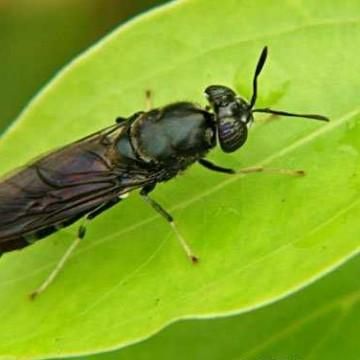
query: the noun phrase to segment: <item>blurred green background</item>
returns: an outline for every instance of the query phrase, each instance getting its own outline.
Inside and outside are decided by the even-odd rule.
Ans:
[[[0,57],[1,61],[0,72],[0,134],[12,122],[29,101],[54,75],[60,69],[76,56],[123,22],[134,16],[151,8],[166,2],[166,0],[23,0],[0,0]]]

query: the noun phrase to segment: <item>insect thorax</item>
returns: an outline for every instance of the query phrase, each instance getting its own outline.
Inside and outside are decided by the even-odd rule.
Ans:
[[[190,103],[176,103],[160,109],[156,109],[142,114],[137,118],[133,122],[130,126],[130,141],[134,150],[139,157],[146,162],[185,167],[199,158],[205,155],[211,148],[215,146],[215,130],[212,115]]]

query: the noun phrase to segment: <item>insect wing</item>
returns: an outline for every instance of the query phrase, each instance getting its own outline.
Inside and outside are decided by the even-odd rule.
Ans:
[[[9,249],[25,246],[19,239],[55,225],[67,225],[102,204],[124,192],[130,191],[129,184],[124,185],[121,179],[121,169],[114,167],[110,156],[113,142],[124,130],[124,125],[116,125],[101,132],[94,134],[49,154],[6,178],[0,184],[0,253]]]

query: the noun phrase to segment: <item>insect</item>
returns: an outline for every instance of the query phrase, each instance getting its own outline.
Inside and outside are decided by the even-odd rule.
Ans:
[[[257,96],[257,80],[267,58],[267,47],[264,47],[258,60],[253,79],[253,93],[249,102],[240,97],[231,89],[225,86],[213,85],[206,88],[205,95],[210,105],[204,108],[189,102],[178,102],[156,109],[138,112],[127,118],[117,118],[115,124],[48,154],[0,181],[0,254],[25,247],[81,219],[91,220],[120,202],[132,191],[138,189],[143,199],[171,225],[186,254],[193,263],[199,261],[178,230],[172,216],[149,195],[155,188],[158,183],[167,181],[196,162],[209,170],[230,174],[248,173],[266,171],[262,166],[235,170],[216,165],[204,158],[218,143],[222,151],[229,153],[236,151],[245,143],[249,129],[254,121],[253,114],[258,112],[327,121],[327,117],[314,114],[299,114],[265,108],[253,109]],[[33,299],[47,288],[86,233],[86,227],[84,221],[79,227],[77,237],[46,280],[30,295]],[[296,176],[302,172],[278,169]]]

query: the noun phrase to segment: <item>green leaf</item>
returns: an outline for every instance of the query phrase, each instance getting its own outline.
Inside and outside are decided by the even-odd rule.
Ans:
[[[356,44],[360,39],[360,4],[356,1],[280,1],[276,2],[223,0],[220,4],[206,0],[188,0],[174,3],[141,17],[115,32],[77,59],[56,78],[32,103],[2,141],[0,152],[2,171],[10,170],[42,152],[75,140],[112,123],[115,116],[128,115],[143,108],[145,89],[154,90],[156,106],[179,100],[190,100],[206,104],[201,92],[209,84],[220,83],[234,87],[249,97],[253,70],[261,49],[266,43],[270,50],[269,60],[260,79],[258,106],[270,106],[291,111],[316,112],[328,115],[333,119],[329,125],[309,120],[284,118],[269,122],[259,121],[252,131],[246,146],[236,153],[229,155],[216,150],[209,157],[217,163],[238,168],[261,164],[268,166],[305,169],[308,175],[302,178],[273,175],[228,176],[209,172],[194,165],[185,175],[158,187],[153,196],[174,215],[182,232],[202,259],[198,267],[189,264],[168,225],[134,194],[125,202],[89,224],[88,236],[51,287],[33,303],[26,296],[44,280],[76,235],[76,225],[19,252],[7,254],[0,260],[0,353],[4,357],[41,358],[99,352],[124,346],[148,337],[169,323],[182,318],[214,317],[248,311],[285,296],[313,281],[345,261],[359,251],[359,223],[360,107],[357,100],[360,76],[356,69]]]
[[[85,360],[113,360],[182,359],[194,360],[203,359],[211,360],[234,359],[248,360],[275,359],[338,360],[338,359],[359,360],[360,348],[358,337],[360,330],[360,311],[359,304],[360,296],[359,285],[360,259],[358,255],[354,260],[350,261],[344,266],[302,291],[284,300],[250,313],[223,319],[183,321],[175,324],[164,330],[152,338],[137,345],[115,352],[88,357]]]

